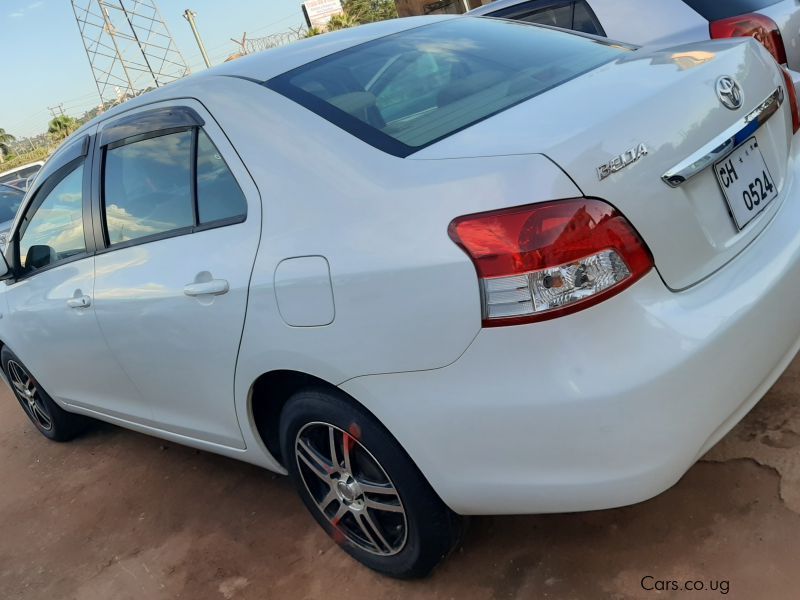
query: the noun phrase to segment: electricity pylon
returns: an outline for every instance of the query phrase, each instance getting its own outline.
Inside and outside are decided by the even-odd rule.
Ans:
[[[102,106],[112,105],[138,95],[154,87],[159,87],[189,74],[190,70],[175,43],[159,11],[155,0],[71,0],[74,13],[96,84]]]

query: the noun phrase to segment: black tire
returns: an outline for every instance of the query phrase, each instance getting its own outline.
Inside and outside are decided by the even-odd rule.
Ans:
[[[289,399],[282,412],[280,421],[282,457],[297,490],[306,506],[323,529],[351,556],[369,568],[392,577],[406,579],[425,577],[449,554],[459,540],[462,531],[463,519],[451,511],[436,494],[413,462],[393,436],[368,412],[344,394],[333,390],[309,389],[297,393]],[[311,448],[334,471],[330,448],[325,452],[326,432],[334,437],[339,473],[330,473],[320,468],[315,472],[303,458],[309,458],[306,448]],[[349,445],[350,475],[348,479],[343,444]],[[331,519],[339,510],[346,511],[334,527]],[[377,481],[382,490],[377,494],[368,493],[363,486],[375,489]],[[371,508],[376,500],[392,511]],[[326,505],[320,509],[317,498],[331,498]],[[298,433],[304,445],[302,449],[298,448]],[[343,432],[348,432],[349,442]]]
[[[17,356],[8,348],[4,346],[0,352],[0,362],[14,394],[28,417],[42,435],[51,440],[59,442],[69,441],[84,432],[90,420],[86,417],[67,412],[55,403]],[[24,381],[25,376],[29,379],[28,385],[20,386]],[[30,396],[23,394],[22,389],[29,390]]]

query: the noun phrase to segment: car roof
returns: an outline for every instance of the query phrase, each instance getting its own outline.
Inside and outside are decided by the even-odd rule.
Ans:
[[[454,18],[466,18],[459,15],[436,15],[428,16],[397,18],[318,35],[276,48],[270,49],[219,65],[156,89],[149,91],[108,110],[85,124],[72,135],[73,139],[78,137],[88,129],[102,122],[138,107],[155,102],[180,97],[181,89],[203,78],[215,76],[225,76],[243,78],[261,82],[326,56],[369,41],[411,29]]]

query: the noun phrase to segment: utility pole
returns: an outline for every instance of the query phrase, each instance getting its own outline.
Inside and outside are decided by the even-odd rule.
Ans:
[[[211,65],[207,53],[202,40],[196,26],[195,20],[196,14],[187,8],[183,14],[185,19],[189,22],[191,28],[199,48],[206,67],[210,69]]]
[[[60,115],[60,116],[64,116],[65,114],[63,108],[63,103],[60,103],[56,106],[52,107],[48,107],[48,109],[51,113],[53,117],[54,118],[55,118]],[[56,111],[58,111],[59,115],[56,114]]]
[[[471,11],[469,0],[463,0],[463,4],[465,11],[466,12],[468,12],[470,9]]]

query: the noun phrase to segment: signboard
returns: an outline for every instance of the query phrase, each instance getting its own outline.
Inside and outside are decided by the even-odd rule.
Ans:
[[[317,28],[324,29],[328,22],[332,16],[343,12],[341,0],[308,0],[302,4],[304,15],[309,28]]]

